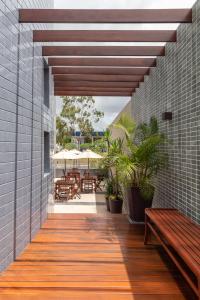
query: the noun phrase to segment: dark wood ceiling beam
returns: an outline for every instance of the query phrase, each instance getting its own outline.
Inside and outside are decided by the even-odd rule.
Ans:
[[[33,41],[36,42],[176,42],[176,30],[33,30]]]
[[[85,9],[31,9],[19,9],[19,22],[24,23],[179,23],[192,22],[192,9],[127,9],[123,10],[119,9],[96,9],[98,10],[92,9],[89,10]]]
[[[90,81],[54,81],[54,84],[55,88],[60,87],[127,87],[134,88],[138,87],[139,83],[137,82],[102,82],[96,81],[98,82]]]
[[[42,51],[43,56],[161,56],[165,55],[165,47],[163,46],[43,46]]]
[[[141,57],[135,58],[83,58],[85,57],[79,58],[53,58],[53,57],[48,59],[48,62],[49,66],[98,66],[102,67],[103,66],[110,66],[115,67],[113,66],[132,67],[155,67],[156,65],[156,59],[154,58],[145,58]]]
[[[84,87],[55,87],[55,91],[96,91],[101,92],[99,91],[108,92],[132,92],[136,89],[131,87],[120,87],[86,87],[82,86]]]
[[[73,81],[107,81],[105,82],[112,81],[119,81],[124,82],[122,81],[136,82],[145,80],[143,75],[97,75],[93,74],[89,75],[81,74],[76,74],[74,75],[54,75],[54,80],[57,81],[68,81],[66,80]]]
[[[60,91],[58,92],[54,92],[54,95],[57,96],[131,96],[132,94],[132,92],[98,92],[92,91],[94,92],[84,91]]]
[[[60,74],[93,74],[112,75],[148,75],[150,70],[150,68],[146,67],[141,68],[143,67],[138,68],[136,67],[128,68],[130,67],[125,68],[121,67],[52,67],[52,73],[53,75]]]

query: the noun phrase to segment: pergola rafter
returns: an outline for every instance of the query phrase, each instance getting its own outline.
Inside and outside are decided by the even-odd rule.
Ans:
[[[76,67],[71,66],[73,67],[52,67],[52,73],[53,75],[60,74],[91,74],[114,75],[148,75],[150,70],[150,68],[148,67],[95,67],[95,68],[91,66],[89,67],[80,67],[74,66]]]
[[[57,81],[68,81],[66,80],[73,81],[107,81],[105,82],[112,81],[117,81],[134,82],[143,81],[144,77],[143,75],[97,75],[93,74],[89,75],[83,74],[73,74],[71,75],[54,75],[54,80]]]
[[[176,42],[176,30],[33,30],[33,41],[36,42]]]
[[[82,45],[78,46],[54,45],[46,45],[42,47],[42,55],[48,59],[48,63],[52,70],[54,78],[55,95],[62,95],[66,93],[68,95],[111,95],[115,96],[130,95],[138,87],[140,82],[144,81],[144,76],[149,74],[151,68],[156,67],[156,56],[165,56],[165,46],[152,45],[142,46],[123,46],[122,44],[118,46],[88,46]],[[19,9],[19,22],[24,23],[132,23],[188,23],[192,22],[192,9],[102,9],[95,10],[91,9],[76,10],[72,9]],[[66,42],[129,42],[176,42],[177,36],[176,30],[33,30],[33,42],[57,43]]]
[[[79,91],[111,91],[109,92],[116,91],[114,92],[121,91],[131,91],[135,90],[135,88],[129,87],[90,87],[92,86],[88,87],[86,87],[82,86],[84,87],[76,87],[76,90]],[[73,87],[70,87],[66,86],[64,87],[56,87],[56,91],[70,91],[74,90]]]
[[[107,58],[109,57],[103,58],[99,57],[95,58],[75,57],[69,58],[70,57],[64,58],[50,57],[48,60],[49,66],[91,66],[95,67],[99,66],[109,66],[113,67],[117,66],[126,67],[155,67],[156,65],[156,58],[145,58],[141,57],[135,58]]]
[[[192,22],[192,9],[108,9],[53,9],[19,9],[19,21],[22,23],[187,23]]]
[[[64,86],[73,87],[110,87],[127,87],[134,88],[139,86],[139,82],[119,82],[113,81],[115,82],[107,81],[109,82],[99,81],[54,81],[54,86],[57,87],[66,87]]]
[[[66,91],[54,92],[54,95],[57,96],[123,96],[131,96],[132,94],[132,92],[107,92],[89,91],[79,91],[76,90],[72,91]]]
[[[43,56],[48,56],[46,57],[53,56],[161,56],[165,55],[165,47],[163,46],[43,46],[42,52]]]

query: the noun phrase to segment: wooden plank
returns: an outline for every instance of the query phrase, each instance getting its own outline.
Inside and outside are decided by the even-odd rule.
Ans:
[[[147,209],[146,212],[145,228],[147,229],[147,225],[161,243],[168,254],[172,260],[181,272],[184,277],[188,282],[198,297],[200,296],[198,286],[193,280],[190,276],[189,272],[187,272],[184,266],[176,256],[171,250],[171,246],[177,252],[180,257],[189,268],[196,276],[198,281],[200,274],[200,247],[199,238],[197,242],[187,231],[185,231],[185,227],[188,222],[184,223],[184,218],[186,221],[186,217],[180,219],[180,214],[177,210],[151,209]],[[200,226],[196,224],[192,224],[194,228],[200,230]],[[163,240],[160,236],[161,233],[164,238]],[[147,234],[145,240],[147,243]],[[148,234],[147,230],[144,231]],[[150,222],[154,222],[151,224]]]
[[[113,66],[132,67],[155,67],[156,65],[156,59],[154,58],[142,58],[144,57],[136,58],[107,58],[109,57],[103,58],[88,58],[80,57],[82,58],[77,57],[73,58],[57,58],[49,57],[48,62],[49,66],[101,66],[110,66],[115,67]]]
[[[8,269],[0,274],[0,299],[5,300],[31,300],[36,299],[41,300],[45,299],[54,300],[64,299],[81,300],[93,299],[102,300],[127,300],[131,299],[144,300],[166,300],[171,299],[182,300],[187,299],[194,300],[195,296],[177,271],[160,248],[151,246],[143,246],[143,235],[144,229],[143,225],[129,224],[124,216],[112,216],[105,213],[105,215],[85,214],[51,214],[33,241]]]
[[[90,75],[80,74],[77,74],[73,75],[55,75],[54,78],[55,81],[68,81],[66,80],[73,81],[107,81],[105,82],[112,81],[122,81],[120,82],[126,81],[135,82],[142,81],[144,80],[144,76],[140,75],[96,75],[94,74]]]
[[[33,30],[33,42],[176,42],[176,30]]]
[[[132,92],[100,92],[78,91],[60,91],[56,92],[55,90],[54,95],[57,96],[124,96],[131,96],[132,94]]]
[[[55,88],[60,87],[97,87],[124,87],[135,88],[139,86],[139,83],[133,82],[102,82],[84,81],[55,81],[54,84]]]
[[[56,75],[57,74],[94,74],[113,75],[148,75],[150,70],[150,68],[146,67],[138,67],[140,68],[129,67],[125,68],[121,67],[76,67],[52,67],[52,74]]]
[[[163,46],[43,46],[42,49],[42,55],[45,56],[161,56],[165,55],[165,47]]]
[[[79,91],[93,91],[113,92],[130,92],[136,90],[133,88],[113,87],[73,87],[56,87],[55,91],[59,92],[60,91],[70,91],[74,90]]]
[[[106,292],[97,293],[97,291],[84,291],[79,290],[75,291],[70,291],[70,289],[57,289],[52,293],[52,289],[47,289],[47,290],[40,288],[35,289],[31,289],[31,295],[29,288],[21,288],[17,295],[17,293],[9,292],[10,289],[1,289],[2,293],[1,298],[3,300],[19,300],[23,299],[30,300],[59,300],[63,299],[78,300],[86,300],[90,299],[101,300],[133,300],[133,296],[129,293],[125,292],[112,292],[104,291]],[[144,295],[136,295],[135,299],[140,300],[169,300],[169,295],[148,295],[142,294]],[[170,300],[185,300],[186,298],[182,295],[170,294]],[[194,300],[191,297],[190,300]]]
[[[122,9],[108,9],[89,9],[91,10],[83,9],[19,9],[19,22],[24,23],[179,23],[192,22],[192,9]]]

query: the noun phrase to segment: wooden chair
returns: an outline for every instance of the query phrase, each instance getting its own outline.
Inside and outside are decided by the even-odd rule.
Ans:
[[[62,180],[57,182],[56,181],[55,188],[55,200],[58,201],[64,200],[68,200],[70,199],[71,191],[71,185],[67,184],[67,182]]]
[[[97,175],[96,186],[96,190],[102,191],[102,188],[105,186],[102,185],[104,181],[104,176],[102,175]]]
[[[81,197],[80,192],[80,187],[77,183],[72,187],[71,194],[71,199],[75,199],[77,196],[80,200]]]
[[[96,192],[96,180],[92,178],[82,178],[81,183],[81,191],[84,192],[93,192],[95,190]]]
[[[75,178],[76,183],[80,185],[80,173],[78,172],[68,172],[68,176],[69,176],[73,178]]]
[[[148,244],[151,231],[152,232],[168,254],[182,274],[190,286],[194,291],[200,300],[200,225],[198,225],[193,222],[188,218],[175,209],[145,209],[145,236],[144,243]],[[193,277],[188,271],[188,270],[192,271]]]

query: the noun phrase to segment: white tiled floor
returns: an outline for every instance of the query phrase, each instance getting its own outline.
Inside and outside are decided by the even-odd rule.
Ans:
[[[51,213],[102,213],[106,213],[105,197],[103,193],[99,194],[92,193],[88,194],[81,194],[81,199],[77,198],[72,200],[68,200],[67,202],[61,203],[54,203],[53,200],[49,203],[48,212]]]

